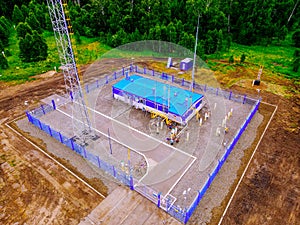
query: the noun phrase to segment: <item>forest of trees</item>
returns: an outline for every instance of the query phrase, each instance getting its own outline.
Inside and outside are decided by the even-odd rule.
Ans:
[[[69,7],[71,20],[75,34],[79,36],[98,37],[101,41],[112,47],[116,47],[125,43],[142,40],[161,40],[179,44],[192,50],[194,46],[198,15],[200,18],[198,54],[212,54],[222,49],[229,49],[232,42],[248,45],[256,44],[267,45],[275,41],[279,43],[284,40],[289,32],[294,32],[293,39],[295,45],[300,47],[300,0],[180,0],[69,0]],[[47,58],[47,46],[41,35],[44,30],[52,31],[46,0],[1,0],[0,5],[0,47],[2,52],[8,44],[11,27],[15,27],[19,38],[20,56],[24,62],[42,60]],[[0,56],[0,63],[4,60]]]

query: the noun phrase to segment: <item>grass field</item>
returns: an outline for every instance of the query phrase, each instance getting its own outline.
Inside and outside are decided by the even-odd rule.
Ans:
[[[283,76],[287,78],[298,80],[300,79],[300,73],[292,71],[293,55],[296,49],[292,44],[291,35],[288,35],[285,41],[278,44],[275,40],[273,44],[266,46],[248,46],[232,43],[231,47],[229,51],[223,51],[218,54],[209,55],[209,59],[214,60],[209,63],[210,68],[220,71],[225,73],[232,70],[235,70],[235,65],[240,63],[240,59],[243,53],[246,55],[246,63],[242,65],[250,69],[255,69],[260,66],[262,66],[270,72],[276,75]],[[228,62],[231,55],[234,55],[235,63],[231,65],[228,65],[225,67],[214,61],[216,59],[226,61]]]
[[[18,39],[14,30],[9,40],[9,46],[5,49],[8,49],[12,55],[12,56],[7,57],[9,68],[6,70],[0,70],[0,80],[10,82],[14,84],[22,83],[33,79],[35,79],[31,77],[38,74],[44,73],[50,70],[54,70],[54,67],[58,68],[60,64],[58,53],[55,41],[53,32],[45,31],[43,34],[48,46],[48,57],[45,61],[26,63],[22,62],[19,57],[19,52]],[[77,60],[78,65],[82,65],[90,63],[94,61],[98,58],[104,53],[110,49],[108,46],[99,43],[96,38],[92,38],[80,37],[80,43],[76,44]]]
[[[229,51],[222,51],[217,54],[208,55],[208,66],[213,70],[224,75],[226,75],[232,71],[237,70],[237,67],[243,67],[248,70],[258,71],[259,66],[264,66],[264,71],[268,71],[268,76],[276,76],[284,78],[294,79],[296,83],[299,83],[300,74],[292,71],[293,54],[296,48],[291,46],[291,36],[289,35],[286,40],[280,43],[280,45],[275,43],[269,46],[248,46],[232,43],[231,47]],[[29,63],[24,63],[18,58],[19,52],[18,39],[14,30],[13,31],[9,41],[9,45],[7,48],[13,56],[7,57],[9,66],[8,70],[0,70],[0,81],[12,82],[13,84],[22,83],[34,79],[33,76],[39,74],[44,73],[60,66],[58,54],[53,32],[45,31],[42,36],[47,40],[48,48],[48,57],[45,61]],[[97,38],[88,38],[81,36],[80,38],[80,42],[76,44],[76,59],[78,65],[85,65],[93,62],[106,52],[110,50],[110,47],[100,43]],[[228,60],[231,55],[234,55],[235,63],[229,65]],[[246,55],[245,63],[240,64],[240,58],[242,54]],[[119,57],[123,54],[118,51],[109,55],[112,56],[115,54]],[[148,53],[150,57],[153,53]],[[124,52],[125,56],[128,53]]]

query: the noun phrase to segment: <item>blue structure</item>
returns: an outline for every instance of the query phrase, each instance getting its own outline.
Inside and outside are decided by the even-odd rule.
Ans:
[[[203,95],[197,93],[182,89],[181,88],[164,83],[137,75],[133,75],[125,78],[121,80],[112,86],[113,97],[136,107],[169,119],[176,122],[181,124],[185,124],[195,115],[197,111],[201,109],[202,104]]]
[[[70,102],[62,101],[58,104],[53,100],[48,104],[42,106],[29,112],[26,112],[29,122],[45,132],[74,151],[78,154],[85,158],[96,166],[102,169],[118,180],[129,186],[131,190],[135,190],[151,201],[181,222],[186,224],[192,215],[197,206],[200,202],[216,176],[221,168],[224,164],[253,117],[258,110],[260,103],[260,99],[251,99],[245,95],[241,95],[219,89],[214,88],[204,84],[203,85],[195,83],[195,89],[201,91],[221,97],[242,104],[248,104],[253,107],[242,125],[237,127],[237,131],[232,140],[228,145],[225,150],[216,163],[214,168],[211,169],[206,181],[199,187],[193,202],[186,208],[187,205],[172,204],[167,206],[168,200],[164,205],[162,199],[168,199],[170,195],[162,196],[159,190],[155,190],[144,184],[139,188],[135,188],[135,182],[142,184],[137,180],[135,180],[132,176],[127,174],[122,171],[118,170],[115,166],[110,164],[103,160],[98,156],[91,153],[86,150],[85,147],[78,144],[72,138],[65,136],[60,132],[55,130],[48,125],[41,122],[39,118]],[[187,88],[190,88],[190,82],[172,76],[165,73],[161,73],[153,70],[148,70],[144,68],[140,68],[136,66],[135,71],[140,73],[144,73],[152,77],[153,76],[162,80],[163,83],[166,80],[179,83]],[[87,89],[91,91],[104,86],[109,83],[113,82],[117,79],[126,75],[123,69],[112,74],[100,79],[93,83],[89,83]],[[72,93],[69,93],[70,99],[66,96],[66,100],[70,100],[73,101]],[[195,179],[202,179],[199,177],[195,177]],[[132,68],[129,72],[133,72]],[[128,80],[130,80],[128,75]],[[114,96],[119,97],[119,95]]]
[[[193,66],[193,59],[189,58],[186,58],[180,62],[180,70],[185,71],[186,71],[192,68]]]

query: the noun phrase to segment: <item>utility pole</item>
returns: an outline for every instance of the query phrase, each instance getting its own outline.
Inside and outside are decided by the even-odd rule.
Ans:
[[[195,43],[194,56],[193,62],[192,75],[192,80],[190,88],[190,90],[194,91],[194,90],[193,86],[194,82],[195,77],[194,79],[195,69],[196,58],[197,46],[198,38],[199,22],[200,15],[199,13],[198,18],[196,33],[196,39]]]

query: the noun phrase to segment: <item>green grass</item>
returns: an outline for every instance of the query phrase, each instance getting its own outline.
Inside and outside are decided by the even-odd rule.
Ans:
[[[289,78],[293,79],[298,80],[300,79],[300,73],[293,72],[292,69],[293,55],[296,48],[291,45],[291,41],[289,35],[286,40],[278,45],[276,43],[268,46],[247,46],[233,43],[229,51],[222,51],[220,54],[220,59],[226,60],[228,62],[230,56],[233,55],[236,63],[239,63],[242,54],[246,54],[246,58],[245,62],[249,64],[244,64],[244,66],[252,67],[250,66],[253,65],[253,67],[262,66],[267,69],[273,73]],[[214,54],[209,56],[209,59],[216,59],[218,55]],[[226,70],[229,70],[233,68],[223,68]],[[218,65],[217,69],[219,70],[220,68]]]
[[[48,56],[45,61],[26,63],[22,62],[19,57],[19,52],[18,39],[15,30],[13,30],[9,40],[9,46],[5,49],[8,49],[12,55],[12,56],[7,57],[9,68],[5,70],[0,70],[0,81],[12,82],[16,84],[26,82],[34,79],[33,76],[52,70],[54,70],[54,67],[58,68],[60,66],[60,62],[56,45],[53,32],[45,31],[43,34],[48,46]],[[81,37],[81,44],[76,44],[77,60],[77,64],[80,65],[91,63],[101,56],[104,53],[110,49],[109,47],[101,44],[95,38],[91,38]]]
[[[246,46],[233,43],[232,44],[230,51],[222,51],[219,55],[215,54],[208,56],[208,58],[213,60],[220,59],[228,62],[229,57],[233,55],[235,59],[235,63],[231,65],[210,60],[208,62],[209,67],[213,70],[217,70],[224,74],[234,70],[240,65],[238,63],[242,54],[246,54],[246,63],[242,65],[255,70],[262,65],[266,69],[274,74],[294,79],[299,82],[300,78],[300,73],[292,72],[292,67],[293,55],[296,48],[291,46],[291,35],[288,35],[285,41],[282,41],[279,46],[276,42],[269,46]],[[22,83],[34,79],[33,76],[52,70],[60,66],[60,62],[55,41],[53,32],[45,31],[42,36],[47,40],[48,48],[48,57],[45,61],[28,63],[22,62],[18,56],[19,54],[18,39],[16,36],[16,32],[13,30],[9,40],[9,46],[6,48],[11,52],[12,56],[7,57],[9,66],[8,70],[0,70],[0,81],[11,81],[14,83]],[[80,43],[77,42],[75,51],[76,55],[76,60],[78,65],[83,65],[91,63],[103,56],[108,58],[115,57],[133,57],[148,56],[150,57],[154,55],[158,58],[159,54],[148,51],[141,52],[127,51],[121,51],[117,49],[105,55],[111,48],[102,44],[95,38],[80,37]]]

